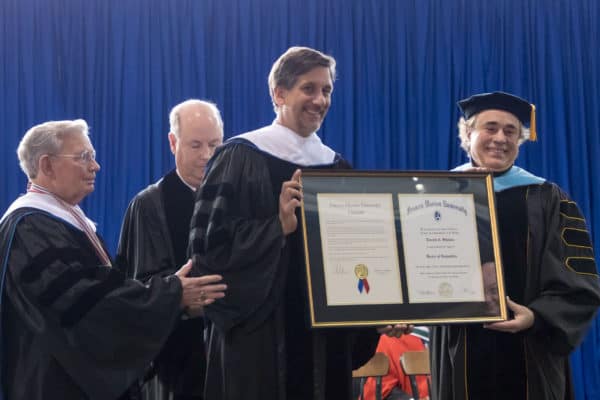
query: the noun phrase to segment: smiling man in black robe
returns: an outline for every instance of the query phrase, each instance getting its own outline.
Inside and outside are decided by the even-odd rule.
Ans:
[[[303,256],[296,212],[302,198],[299,168],[349,168],[348,163],[322,142],[316,133],[329,109],[335,76],[335,62],[333,58],[310,48],[292,47],[274,63],[269,78],[269,87],[277,118],[271,125],[233,138],[218,149],[208,167],[204,184],[197,194],[190,240],[195,268],[202,274],[212,274],[219,270],[228,284],[228,295],[206,308],[206,314],[212,323],[208,338],[206,400],[234,400],[349,399],[351,395],[351,370],[361,365],[373,355],[378,336],[376,329],[333,329],[311,330],[309,326]],[[401,331],[406,327],[395,326],[380,329],[390,333]]]
[[[171,151],[175,159],[175,168],[158,181],[136,195],[129,205],[123,223],[117,257],[127,269],[125,273],[129,277],[143,281],[155,276],[167,276],[186,260],[190,225],[194,204],[194,193],[201,183],[206,164],[223,138],[223,124],[220,113],[215,105],[204,100],[191,99],[176,105],[170,112],[170,130],[168,137]],[[141,388],[143,400],[202,400],[206,360],[203,338],[204,323],[202,318],[189,318],[185,316],[177,325],[146,376],[146,381]]]
[[[496,399],[562,400],[573,398],[570,377],[569,353],[580,343],[600,304],[600,289],[592,245],[584,218],[576,204],[557,186],[514,165],[521,144],[527,140],[535,140],[535,108],[524,99],[502,92],[478,94],[458,103],[465,117],[458,123],[461,145],[471,160],[455,170],[482,168],[493,172],[504,278],[508,306],[513,317],[506,321],[477,325],[435,327],[431,340],[433,397],[439,400]]]

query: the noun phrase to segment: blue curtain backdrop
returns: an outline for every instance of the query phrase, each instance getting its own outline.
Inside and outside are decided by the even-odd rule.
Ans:
[[[270,123],[274,117],[265,80],[273,60],[291,45],[308,45],[334,55],[338,62],[339,78],[335,86],[332,108],[320,133],[325,142],[343,154],[359,169],[449,169],[465,160],[456,138],[457,100],[480,91],[505,90],[522,96],[537,104],[540,141],[523,145],[518,164],[561,185],[580,205],[588,219],[596,250],[600,249],[600,218],[599,197],[600,163],[595,159],[600,153],[600,3],[596,0],[89,0],[0,0],[0,211],[24,190],[26,181],[17,164],[15,149],[23,133],[31,126],[46,120],[85,118],[92,127],[92,138],[102,167],[95,192],[82,204],[114,252],[123,213],[132,196],[174,166],[167,142],[169,107],[189,97],[213,99],[223,112],[226,137]],[[600,398],[600,344],[598,320],[573,358],[577,396],[579,400]]]

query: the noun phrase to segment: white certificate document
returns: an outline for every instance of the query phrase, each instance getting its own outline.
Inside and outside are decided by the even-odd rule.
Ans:
[[[402,293],[393,205],[393,195],[389,193],[380,194],[376,193],[359,194],[345,193],[317,193],[318,216],[320,227],[327,305],[350,305],[402,303]]]
[[[484,302],[484,293],[473,194],[400,194],[397,199],[399,203],[409,302],[414,303]]]

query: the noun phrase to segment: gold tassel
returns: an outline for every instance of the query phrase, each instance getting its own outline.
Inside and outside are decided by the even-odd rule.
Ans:
[[[531,104],[531,108],[530,129],[530,135],[529,140],[534,141],[538,140],[537,139],[536,124],[536,113],[535,111],[536,109],[534,104]]]

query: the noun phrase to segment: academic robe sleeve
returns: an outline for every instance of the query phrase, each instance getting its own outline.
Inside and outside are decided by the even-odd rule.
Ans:
[[[108,399],[118,397],[144,370],[160,349],[179,314],[182,286],[176,277],[154,280],[148,285],[127,279],[116,269],[99,265],[96,254],[83,234],[67,224],[45,214],[35,213],[26,216],[16,226],[9,251],[5,291],[9,302],[27,329],[36,338],[33,343],[43,342],[42,350],[50,352],[78,386],[92,399]]]
[[[202,274],[221,274],[228,287],[226,296],[206,308],[205,312],[211,321],[224,330],[248,318],[259,309],[265,316],[268,307],[273,305],[274,301],[266,302],[276,281],[283,286],[281,266],[285,265],[281,258],[285,256],[285,239],[278,216],[278,193],[281,188],[273,188],[266,162],[261,155],[240,143],[221,147],[212,161],[202,186],[198,191],[191,225],[190,244],[195,268]]]
[[[116,260],[116,267],[122,271],[127,277],[139,280],[144,282],[156,275],[164,277],[175,273],[178,269],[174,262],[174,256],[172,252],[171,239],[169,233],[166,219],[162,205],[158,185],[153,185],[134,197],[127,208],[121,230]]]
[[[526,288],[526,294],[539,293],[528,301],[528,307],[534,311],[536,318],[535,324],[531,332],[546,343],[548,351],[558,354],[567,355],[580,343],[600,304],[600,289],[595,261],[591,241],[584,218],[576,203],[554,184],[545,184],[537,187],[540,193],[530,192],[533,199],[529,206],[531,252],[530,256],[532,269],[529,273],[539,274],[538,288]]]
[[[453,379],[453,372],[454,368],[459,369],[464,367],[464,357],[457,358],[459,365],[455,365],[455,359],[452,355],[461,354],[465,340],[466,327],[460,327],[457,331],[459,334],[454,337],[450,334],[451,326],[431,326],[431,337],[429,345],[430,351],[431,381],[431,399],[452,399],[454,386]],[[460,347],[459,351],[455,350]]]

